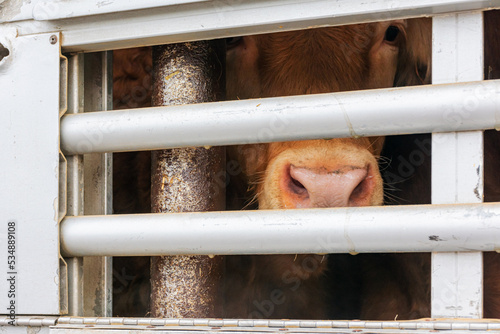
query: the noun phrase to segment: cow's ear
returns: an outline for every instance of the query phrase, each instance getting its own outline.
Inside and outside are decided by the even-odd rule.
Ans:
[[[406,40],[400,51],[398,61],[398,65],[395,79],[394,86],[407,86],[427,84],[431,83],[431,70],[432,48],[432,18],[419,18],[417,19],[410,19],[407,21],[406,34]]]

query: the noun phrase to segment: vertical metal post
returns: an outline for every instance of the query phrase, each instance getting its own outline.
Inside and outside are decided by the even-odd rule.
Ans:
[[[61,55],[60,37],[58,33],[18,35],[15,29],[0,29],[2,41],[11,52],[0,64],[0,150],[3,157],[0,166],[0,229],[0,262],[4,268],[0,284],[0,304],[4,315],[8,314],[11,324],[19,325],[16,315],[31,315],[35,314],[56,315],[67,312],[67,299],[64,292],[67,268],[60,258],[59,223],[66,212],[66,163],[59,150],[59,135],[60,115],[66,111],[66,75],[67,65]],[[22,332],[22,327],[1,328],[0,332]],[[16,288],[10,294],[11,284]]]
[[[112,213],[112,152],[103,154],[84,154],[85,205],[84,209],[85,214],[104,215]],[[86,292],[84,296],[84,316],[112,316],[112,257],[85,257],[84,262],[84,288]],[[85,111],[112,110],[112,52],[107,52],[85,54],[85,70],[84,105]],[[90,145],[102,139],[100,137],[90,138],[87,144]]]
[[[481,130],[458,133],[434,133],[432,137],[432,204],[459,203],[475,203],[483,201],[483,138]],[[483,80],[483,31],[482,12],[469,13],[438,16],[433,19],[433,84]],[[432,253],[432,290],[431,313],[432,317],[452,317],[481,318],[483,313],[483,273],[482,252]],[[448,110],[443,110],[443,117],[458,125],[463,118],[474,117],[475,99],[463,99],[457,98],[457,104]]]
[[[218,184],[216,180],[224,179],[225,152],[224,148],[218,147],[210,148],[206,147],[155,151],[152,155],[152,211],[157,213],[164,212],[183,212],[225,210],[225,195],[224,184]],[[151,271],[152,297],[151,304],[153,317],[220,317],[223,311],[215,306],[222,305],[220,286],[224,265],[224,258],[220,256],[211,257],[205,256],[164,256],[152,258]],[[201,41],[193,43],[184,43],[154,47],[153,52],[154,76],[153,105],[166,105],[196,103],[220,100],[224,96],[220,93],[224,90],[223,59],[223,49],[218,42]]]
[[[67,157],[67,215],[72,216],[76,216],[83,215],[83,155],[73,155]],[[83,316],[83,257],[65,259],[68,267],[68,311],[70,316]],[[83,54],[76,54],[69,57],[68,104],[67,114],[83,112],[83,71],[84,67],[83,60]]]

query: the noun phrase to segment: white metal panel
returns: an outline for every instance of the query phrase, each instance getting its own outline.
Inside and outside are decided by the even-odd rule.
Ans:
[[[432,204],[450,203],[473,203],[482,202],[483,196],[483,137],[481,131],[460,133],[432,134]],[[443,83],[482,80],[483,66],[483,22],[481,12],[456,14],[433,18],[433,83]],[[432,292],[431,313],[433,317],[467,317],[478,318],[482,317],[483,290],[482,285],[483,280],[482,255],[479,251],[470,253],[432,253]],[[460,123],[469,118],[474,118],[479,109],[472,99],[455,105],[451,115]],[[469,217],[464,216],[467,222]]]
[[[50,20],[103,14],[114,12],[120,12],[160,7],[183,4],[187,3],[209,1],[207,0],[144,0],[140,1],[132,0],[105,1],[97,0],[73,0],[69,1],[65,0],[3,0],[0,15],[0,23],[11,22],[34,19],[37,20]]]
[[[482,317],[483,308],[482,269],[482,252],[445,252],[445,253],[432,253],[432,317],[441,318],[447,317],[452,318],[478,318]]]
[[[2,159],[0,166],[0,246],[0,262],[3,268],[0,283],[0,295],[1,315],[7,311],[5,306],[10,304],[11,299],[6,292],[10,287],[5,276],[15,276],[16,295],[15,300],[17,314],[59,314],[59,155],[59,121],[60,45],[51,38],[52,34],[36,35],[11,39],[10,55],[0,65],[0,99],[1,103],[0,122],[0,152]],[[15,267],[7,269],[7,228],[9,222],[16,222],[16,239]]]
[[[478,9],[486,7],[500,6],[500,0],[423,0],[417,1],[381,0],[376,1],[354,0],[309,0],[305,1],[287,0],[247,1],[235,1],[213,0],[189,4],[74,18],[64,20],[15,22],[14,26],[18,28],[21,35],[44,32],[61,31],[63,35],[63,47],[65,51],[97,51],[145,45],[154,45],[196,40],[200,40],[259,33],[299,29],[329,25],[339,25],[409,17],[425,16],[440,13]],[[54,14],[48,17],[57,17],[57,8],[53,8]]]
[[[272,254],[331,253],[453,251],[483,250],[492,251],[500,249],[500,205],[491,203],[470,205],[407,206],[312,209],[243,211],[196,213],[122,215],[67,217],[61,224],[61,246],[63,253],[76,256],[100,256],[104,255],[123,256],[147,255],[234,254]]]
[[[66,154],[76,153],[145,150],[192,146],[246,144],[250,143],[323,138],[369,136],[441,131],[469,130],[495,127],[500,119],[500,80],[465,84],[396,88],[325,94],[247,100],[113,111],[64,116],[61,122],[61,147]],[[474,116],[457,120],[445,111],[472,100],[478,108]]]
[[[474,13],[453,14],[437,16],[433,20],[433,57],[432,61],[433,67],[432,80],[434,84],[453,83],[458,82],[479,81],[483,79],[483,27],[482,12],[472,12]],[[463,105],[464,111],[472,111],[465,108],[470,108],[473,106]]]
[[[35,20],[54,20],[66,18],[70,18],[103,14],[115,12],[120,12],[161,7],[198,2],[203,2],[209,0],[144,0],[140,1],[134,0],[125,0],[104,2],[101,0],[74,0],[70,1],[64,0],[54,0],[50,1],[39,1],[33,10],[33,16]]]
[[[1,2],[0,19],[0,23],[7,22],[11,22],[25,20],[29,20],[33,18],[33,9],[39,0],[5,0]]]
[[[433,203],[438,204],[465,203],[475,203],[482,202],[483,198],[483,137],[481,131],[468,131],[470,132],[436,133],[433,137],[433,170],[437,171],[432,176],[434,185],[432,195]],[[452,167],[451,162],[455,163]]]

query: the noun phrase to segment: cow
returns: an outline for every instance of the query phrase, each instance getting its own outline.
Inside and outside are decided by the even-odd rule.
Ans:
[[[284,96],[370,89],[430,83],[430,59],[431,19],[412,19],[334,27],[251,36],[229,40],[227,63],[228,96],[233,99]],[[407,301],[396,293],[395,289],[384,291],[386,305],[375,314],[365,309],[366,302],[352,300],[356,290],[366,288],[366,283],[358,279],[377,272],[377,282],[382,284],[388,280],[379,280],[382,270],[372,267],[376,260],[378,267],[394,269],[394,260],[385,257],[354,259],[344,256],[295,255],[228,257],[227,281],[234,282],[228,289],[228,296],[239,295],[238,300],[228,299],[227,317],[299,318],[318,319],[347,317],[378,318],[381,311],[389,308],[391,299],[398,302],[385,318],[393,319],[397,313],[402,319],[426,316],[426,310],[419,312],[408,310],[401,304]],[[383,180],[379,170],[379,159],[384,143],[384,137],[368,138],[331,139],[257,144],[233,148],[232,154],[242,165],[248,184],[252,185],[259,209],[284,209],[383,205]],[[385,286],[373,286],[363,295],[365,300],[372,298],[372,292],[385,290]],[[417,293],[421,299],[428,301],[429,295]],[[387,270],[387,276],[398,275],[393,270]],[[338,293],[348,291],[354,294]]]
[[[227,42],[227,91],[229,99],[240,99],[297,95],[427,84],[431,82],[431,19],[420,18],[230,38]],[[230,161],[238,161],[243,171],[235,183],[230,184],[228,203],[235,209],[244,206],[234,198],[241,197],[252,199],[245,207],[264,209],[281,209],[362,206],[389,204],[430,204],[430,140],[428,135],[312,140],[299,142],[261,143],[228,148]],[[303,255],[227,256],[224,318],[286,318],[331,319],[355,318],[377,320],[412,319],[430,316],[430,254]],[[151,94],[150,82],[151,52],[149,47],[115,52],[114,79],[115,109],[148,106]],[[149,154],[142,152],[115,155],[114,205],[116,213],[148,212],[150,207],[149,190]],[[495,277],[500,267],[496,255],[487,253],[485,257],[485,315],[498,318],[500,309]],[[144,310],[132,312],[122,305],[147,304],[147,276],[140,275],[135,279],[144,293],[116,297],[130,300],[116,303],[115,314],[133,316],[145,315]],[[398,175],[399,162],[415,150],[422,150],[425,160],[407,175]],[[486,175],[485,200],[499,200],[498,186],[488,177],[496,167],[486,160],[485,171]],[[485,156],[500,156],[495,132],[486,132]],[[496,53],[485,59],[491,63],[490,78],[498,69]],[[130,271],[128,259],[122,259],[117,265]],[[488,37],[493,40],[499,35],[496,30]]]

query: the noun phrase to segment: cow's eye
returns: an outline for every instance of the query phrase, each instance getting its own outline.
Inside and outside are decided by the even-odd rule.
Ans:
[[[385,33],[384,40],[390,43],[394,43],[397,39],[398,35],[399,37],[400,29],[397,27],[392,25],[388,27]]]
[[[229,37],[231,38],[226,38],[226,44],[228,49],[234,47],[238,45],[242,42],[243,38],[241,37]]]

